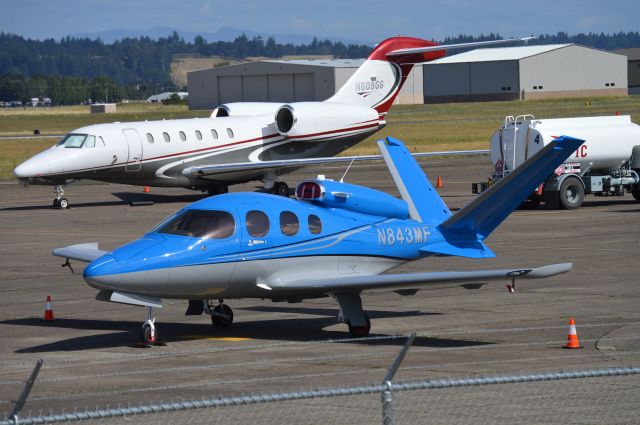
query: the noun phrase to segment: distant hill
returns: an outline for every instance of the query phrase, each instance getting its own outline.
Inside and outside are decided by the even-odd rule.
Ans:
[[[298,45],[303,44],[310,44],[316,36],[303,34],[273,34],[229,27],[224,27],[214,32],[192,32],[166,27],[156,27],[146,30],[125,30],[119,29],[89,33],[76,33],[68,35],[73,38],[88,38],[94,40],[99,38],[105,43],[110,44],[116,41],[126,38],[131,38],[148,37],[154,40],[157,40],[162,37],[169,37],[175,32],[186,41],[194,41],[197,36],[201,36],[205,40],[210,43],[220,41],[231,42],[244,34],[250,39],[257,37],[267,40],[269,37],[273,37],[277,43]],[[368,45],[372,46],[378,41],[356,40],[342,37],[328,36],[317,36],[318,39],[327,40],[334,42],[341,42],[345,44]]]

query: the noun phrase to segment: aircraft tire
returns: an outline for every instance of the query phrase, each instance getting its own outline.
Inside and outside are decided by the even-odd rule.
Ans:
[[[150,344],[154,342],[155,342],[151,337],[151,328],[149,324],[145,323],[142,328],[141,333],[141,338],[145,343]],[[158,333],[156,327],[156,339],[157,340]]]
[[[350,323],[348,326],[350,334],[355,338],[367,337],[370,333],[371,326],[371,322],[368,316],[365,316],[366,321],[366,325],[364,326],[352,326]]]
[[[61,198],[58,203],[58,207],[62,209],[66,209],[69,207],[69,203],[67,199],[65,198]]]
[[[59,199],[55,198],[54,199],[52,205],[53,208],[56,209],[60,208],[59,201]]]
[[[283,182],[276,182],[273,189],[274,194],[279,195],[277,196],[289,197],[289,188],[287,184]]]
[[[230,327],[233,322],[233,311],[228,305],[224,304],[220,304],[215,307],[211,315],[211,321],[215,328],[220,329],[226,329]]]

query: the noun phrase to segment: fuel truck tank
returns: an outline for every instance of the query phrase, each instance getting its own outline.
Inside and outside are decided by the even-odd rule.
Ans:
[[[613,170],[618,169],[628,162],[632,154],[633,147],[640,144],[640,126],[632,122],[629,115],[592,117],[545,119],[536,119],[530,115],[515,117],[506,117],[503,127],[492,135],[490,149],[491,161],[496,173],[509,172],[521,164],[555,138],[565,134],[587,141],[564,164],[572,164],[573,168],[580,170],[580,174],[597,170]]]

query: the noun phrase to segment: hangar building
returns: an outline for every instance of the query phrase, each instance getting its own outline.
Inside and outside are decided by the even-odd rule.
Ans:
[[[220,67],[188,73],[189,101],[190,109],[212,109],[222,103],[246,101],[267,101],[282,102],[305,101],[322,101],[332,96],[347,80],[365,60],[363,58],[352,60],[268,60]],[[394,103],[422,104],[424,99],[423,88],[422,67],[415,66]]]
[[[628,80],[629,94],[640,94],[640,48],[630,48],[626,49],[618,49],[613,52],[627,56],[628,60]]]
[[[627,58],[623,55],[571,44],[548,45],[479,49],[443,58],[423,65],[424,90],[425,94],[424,103],[434,103],[464,101],[481,101],[596,96],[627,96]]]

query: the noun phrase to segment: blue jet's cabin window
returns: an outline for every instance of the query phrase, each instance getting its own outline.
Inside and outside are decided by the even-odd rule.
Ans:
[[[250,236],[255,237],[263,237],[268,234],[270,225],[268,216],[262,211],[253,210],[246,213],[246,224],[247,230]]]
[[[165,142],[169,143],[170,141],[170,136],[167,132],[163,132],[163,137],[165,141]]]
[[[320,234],[322,231],[322,223],[319,217],[313,214],[312,214],[308,216],[308,226],[310,233],[314,234],[315,235]]]
[[[196,139],[198,140],[202,140],[202,134],[199,130],[195,130]]]
[[[57,143],[57,146],[61,146],[65,148],[81,148],[86,139],[88,135],[86,134],[69,134],[64,137],[61,141]]]
[[[234,137],[234,133],[232,129],[231,128],[227,128],[226,130],[229,137],[229,138],[233,138]]]
[[[280,213],[280,228],[282,233],[287,236],[292,236],[297,234],[299,230],[299,220],[295,213],[288,211],[284,211]]]
[[[215,129],[211,129],[211,133],[214,140],[218,139],[218,134],[216,130]]]
[[[179,134],[180,138],[182,141],[186,141],[186,134],[182,131],[180,131]]]
[[[153,144],[154,142],[154,138],[152,134],[151,133],[147,133],[146,136],[149,144]]]
[[[157,233],[187,236],[203,239],[225,239],[233,235],[235,228],[235,221],[233,217],[230,213],[224,211],[208,210],[187,210],[173,219],[157,230]]]

